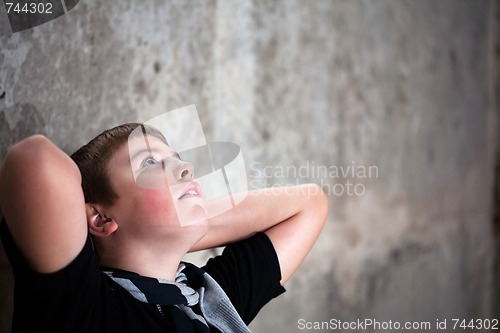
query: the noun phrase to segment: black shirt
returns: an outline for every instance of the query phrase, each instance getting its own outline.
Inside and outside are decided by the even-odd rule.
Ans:
[[[171,312],[165,317],[160,314],[155,305],[140,302],[100,271],[89,235],[81,252],[68,266],[57,272],[49,274],[38,273],[29,268],[16,246],[5,222],[2,220],[1,231],[2,242],[13,268],[15,278],[14,309],[12,332],[108,332],[112,333],[129,332],[175,332],[168,315],[185,316],[182,312]],[[271,242],[265,234],[259,233],[250,238],[227,246],[221,255],[211,259],[202,268],[215,279],[226,293],[243,320],[248,324],[268,301],[285,291],[279,282],[281,277],[278,259]]]

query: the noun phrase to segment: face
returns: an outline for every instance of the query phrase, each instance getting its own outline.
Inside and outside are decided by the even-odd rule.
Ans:
[[[117,222],[120,231],[137,236],[146,234],[159,235],[163,233],[181,232],[187,225],[191,228],[205,225],[207,220],[205,202],[201,188],[198,183],[193,180],[193,168],[191,164],[180,159],[179,155],[161,140],[151,135],[137,135],[121,146],[110,160],[108,173],[113,187],[119,198],[115,204],[108,209],[108,217],[112,218]]]

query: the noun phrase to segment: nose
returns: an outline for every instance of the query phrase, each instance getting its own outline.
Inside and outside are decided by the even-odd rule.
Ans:
[[[194,169],[193,165],[189,162],[182,161],[175,167],[174,172],[174,176],[177,180],[192,179],[194,173]]]

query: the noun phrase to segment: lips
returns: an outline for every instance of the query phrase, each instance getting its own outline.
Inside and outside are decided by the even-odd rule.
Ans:
[[[203,195],[201,188],[201,187],[197,182],[193,181],[192,181],[187,184],[178,200],[195,197],[200,197],[200,199]]]

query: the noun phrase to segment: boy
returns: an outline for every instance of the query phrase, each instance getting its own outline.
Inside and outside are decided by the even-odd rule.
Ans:
[[[202,190],[193,179],[193,167],[179,158],[160,133],[149,129],[143,137],[128,137],[135,129],[144,125],[134,123],[122,125],[104,132],[73,154],[71,159],[43,136],[38,135],[27,138],[10,149],[0,170],[0,206],[4,219],[1,228],[2,240],[13,267],[16,281],[13,325],[12,332],[249,332],[247,326],[263,305],[284,291],[282,286],[296,270],[311,248],[319,234],[327,216],[327,200],[318,185],[306,185],[288,188],[276,194],[276,189],[251,192],[243,202],[223,214],[208,219]],[[201,269],[181,261],[187,252],[221,246],[227,245],[222,255],[212,259]],[[156,187],[143,184],[165,184]],[[181,219],[191,222],[179,223]]]

